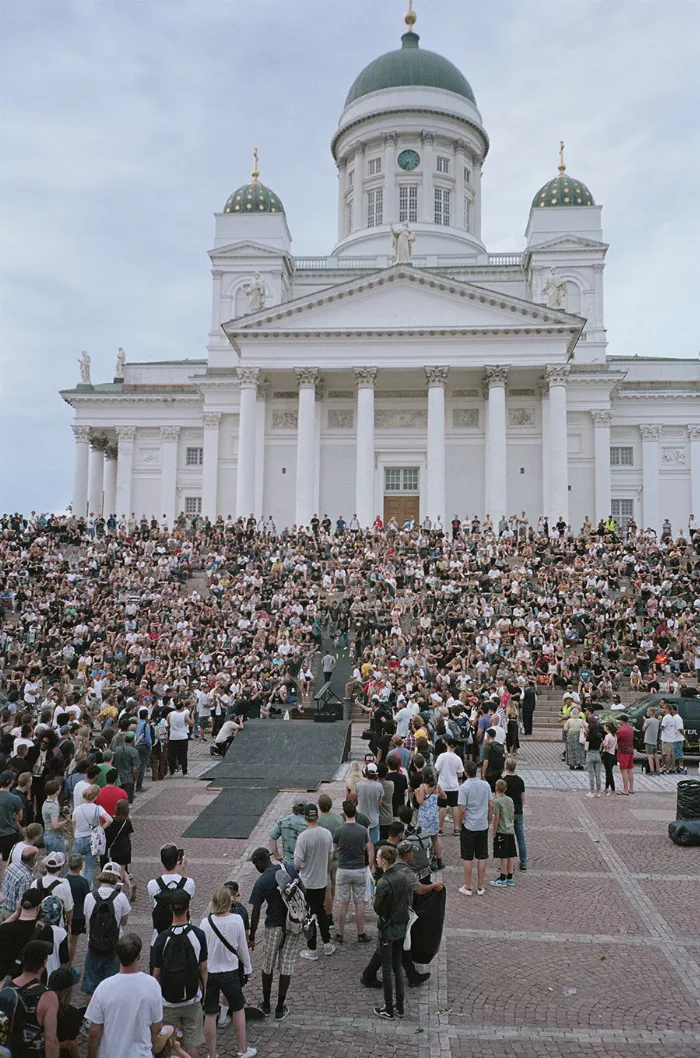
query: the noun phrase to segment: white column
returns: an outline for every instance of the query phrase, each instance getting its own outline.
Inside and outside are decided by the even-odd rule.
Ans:
[[[264,516],[264,486],[265,452],[266,414],[266,402],[269,398],[271,387],[269,381],[258,382],[257,390],[255,436],[255,513],[257,517]]]
[[[454,157],[453,161],[455,185],[455,200],[453,208],[453,226],[463,228],[466,192],[466,186],[464,180],[464,171],[466,163],[466,143],[462,140],[456,140],[453,145]]]
[[[218,269],[214,269],[211,274],[212,276],[212,318],[210,335],[226,340],[221,331],[221,283],[223,272]]]
[[[547,382],[542,382],[541,387],[541,408],[542,430],[542,461],[541,465],[542,479],[542,501],[541,514],[551,518],[550,503],[550,445],[549,436],[550,432],[549,411],[549,394]]]
[[[161,441],[161,490],[159,515],[163,516],[168,527],[173,528],[177,512],[177,485],[178,445],[180,433],[180,426],[163,426],[160,431]]]
[[[116,427],[118,443],[117,477],[116,488],[116,514],[118,518],[123,517],[127,519],[131,516],[132,489],[133,451],[136,426]]]
[[[660,532],[659,502],[659,444],[662,428],[660,424],[640,424],[639,428],[642,436],[642,520],[644,529],[652,528]]]
[[[297,368],[296,373],[299,390],[297,439],[296,490],[296,504],[295,521],[298,526],[308,526],[314,512],[316,452],[316,396],[315,389],[319,376],[318,368]]]
[[[356,457],[356,490],[355,509],[360,525],[364,528],[372,525],[375,515],[374,491],[375,481],[374,467],[375,449],[374,414],[374,388],[377,375],[377,367],[354,368],[355,379],[357,388]]]
[[[104,454],[102,448],[96,448],[93,443],[91,447],[90,464],[90,476],[89,499],[88,505],[89,511],[97,517],[102,513],[103,503],[104,465]]]
[[[419,210],[419,221],[426,224],[433,224],[435,215],[434,188],[434,173],[435,169],[434,154],[434,135],[430,132],[423,131],[421,135],[422,146],[421,155],[422,186],[421,191],[421,206]]]
[[[500,366],[486,367],[486,377],[488,389],[487,443],[485,464],[486,474],[485,488],[486,512],[490,516],[495,529],[502,515],[507,515],[506,434],[506,385],[508,368]]]
[[[219,433],[221,413],[203,413],[203,457],[202,480],[202,515],[213,521],[217,518],[218,492]]]
[[[691,487],[691,513],[695,515],[696,520],[696,524],[700,523],[700,425],[692,424],[687,426],[689,439],[690,455]]]
[[[472,222],[472,232],[476,238],[481,239],[481,183],[482,173],[481,162],[475,162],[472,167],[471,174],[472,185],[474,192]]]
[[[72,499],[72,512],[77,517],[84,517],[87,509],[88,481],[90,426],[72,425],[75,444],[74,475]]]
[[[591,411],[594,427],[594,461],[595,483],[595,523],[608,518],[611,512],[611,483],[610,460],[610,430],[611,414],[608,410]]]
[[[554,365],[546,368],[545,377],[549,385],[549,409],[550,431],[549,443],[550,453],[550,504],[551,520],[556,521],[561,516],[568,524],[569,516],[568,471],[567,397],[566,385],[569,369],[567,365]]]
[[[397,135],[394,131],[384,135],[384,155],[383,166],[385,174],[384,195],[384,209],[383,218],[385,224],[398,222],[398,208],[396,186],[396,155]]]
[[[240,387],[239,431],[238,444],[236,503],[236,517],[248,518],[255,510],[255,491],[256,469],[255,464],[257,387],[260,373],[258,368],[241,368],[236,369]]]
[[[106,519],[112,515],[116,515],[117,459],[117,447],[111,444],[105,451],[104,499],[104,515]]]
[[[427,469],[426,511],[434,525],[439,516],[444,527],[446,523],[445,458],[445,391],[449,368],[445,366],[424,368],[428,384]]]
[[[365,144],[360,144],[355,148],[354,163],[354,230],[365,229],[367,225],[367,208],[364,189],[365,177],[365,154],[366,148]]]
[[[338,174],[338,242],[347,234],[345,220],[346,212],[347,172],[347,159],[341,158],[337,162]]]

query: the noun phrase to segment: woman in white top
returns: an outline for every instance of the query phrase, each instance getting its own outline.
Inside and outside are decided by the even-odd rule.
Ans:
[[[111,816],[99,805],[95,804],[95,800],[99,793],[99,787],[95,785],[88,787],[83,793],[83,803],[74,809],[72,816],[74,827],[74,838],[72,850],[84,857],[84,865],[81,873],[92,886],[94,867],[94,857],[91,851],[91,845],[92,835],[95,829],[108,827],[113,821]]]
[[[239,974],[239,960],[246,975],[252,974],[252,969],[243,920],[239,915],[230,913],[231,895],[229,890],[223,887],[213,893],[211,914],[201,920],[200,926],[206,937],[208,957],[208,972],[204,1006],[205,1023],[204,1028],[205,1039],[210,1056],[216,1055],[216,1036],[220,994],[228,1001],[239,1054],[244,1058],[252,1058],[257,1053],[255,1048],[246,1048],[245,1004]]]
[[[169,713],[167,718],[168,728],[168,763],[170,776],[174,775],[178,761],[184,777],[187,775],[188,765],[188,743],[190,732],[193,726],[193,719],[189,710],[185,709],[185,703],[181,698],[177,703],[174,710]]]

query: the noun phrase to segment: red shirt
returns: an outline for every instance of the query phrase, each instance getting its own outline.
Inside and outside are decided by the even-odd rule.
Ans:
[[[113,819],[115,815],[115,806],[118,801],[127,799],[125,792],[122,788],[112,785],[105,785],[101,790],[95,801],[96,804],[103,808]]]
[[[633,754],[634,749],[633,745],[634,735],[634,729],[631,725],[623,723],[617,731],[618,753],[625,755]]]

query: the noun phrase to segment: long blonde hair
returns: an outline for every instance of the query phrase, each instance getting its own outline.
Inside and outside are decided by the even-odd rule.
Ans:
[[[356,791],[357,782],[362,779],[362,766],[360,761],[351,761],[346,780],[346,787],[349,793],[354,795]]]

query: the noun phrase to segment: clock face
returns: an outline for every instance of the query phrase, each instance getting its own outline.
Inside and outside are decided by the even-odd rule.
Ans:
[[[415,150],[403,150],[398,157],[398,164],[401,169],[405,171],[411,171],[416,169],[420,163],[420,156]]]

